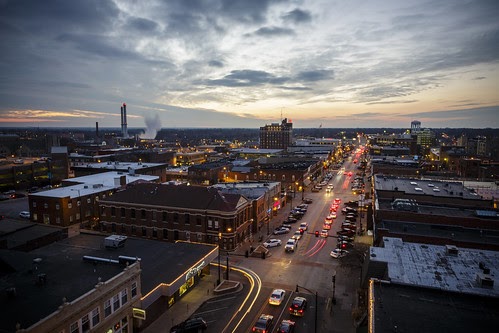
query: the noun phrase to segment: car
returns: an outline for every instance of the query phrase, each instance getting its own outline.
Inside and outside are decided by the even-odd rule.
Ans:
[[[26,211],[22,211],[19,213],[19,217],[24,218],[30,219],[30,212]]]
[[[343,249],[349,248],[353,247],[353,244],[350,242],[342,241],[338,241],[337,246],[338,248]]]
[[[296,241],[300,240],[302,236],[302,232],[299,231],[301,230],[296,230],[293,235],[292,238],[296,240]]]
[[[259,318],[252,329],[252,332],[263,333],[271,332],[270,331],[273,320],[273,315],[261,314]]]
[[[346,202],[344,203],[345,207],[351,207],[353,208],[358,207],[359,204],[358,201],[351,200],[351,201]]]
[[[341,199],[339,198],[335,198],[334,201],[334,203],[339,204],[341,203]]]
[[[329,230],[323,229],[322,229],[320,233],[320,236],[326,238],[329,236],[328,231]]]
[[[180,324],[174,326],[170,329],[170,333],[195,333],[204,331],[207,329],[207,325],[206,321],[202,318],[200,317],[196,317],[194,318],[188,319]]]
[[[346,256],[349,252],[347,250],[339,249],[341,248],[336,248],[330,252],[330,255],[331,257],[336,259],[339,258]]]
[[[298,241],[296,239],[290,238],[287,242],[285,246],[285,251],[288,252],[294,252],[296,249]]]
[[[285,290],[281,289],[274,289],[270,297],[269,298],[269,304],[274,305],[280,305],[284,299],[286,294]]]
[[[294,330],[295,326],[295,322],[290,320],[283,320],[280,325],[278,329],[277,328],[277,333],[291,333],[295,332]]]
[[[281,246],[282,242],[280,239],[269,239],[269,240],[263,243],[263,246],[267,248],[275,247],[280,246]]]
[[[309,198],[304,198],[303,201],[305,204],[311,204],[313,201],[313,199]]]
[[[298,296],[293,299],[293,300],[289,308],[289,313],[294,316],[300,316],[300,317],[304,316],[305,311],[307,306],[307,299],[303,297]]]
[[[327,219],[330,219],[328,218],[332,219],[336,219],[337,217],[336,213],[332,212],[328,215]]]
[[[332,229],[331,228],[331,224],[325,223],[323,225],[323,229],[328,230]]]
[[[342,235],[346,236],[351,237],[355,235],[355,232],[353,230],[347,229],[342,229],[344,230],[337,231],[337,235]]]
[[[301,223],[300,224],[299,229],[304,230],[302,231],[306,231],[308,228],[308,223],[304,222],[303,222]]]
[[[303,209],[308,209],[308,204],[304,203],[300,204],[296,207]]]
[[[290,229],[288,228],[282,227],[278,227],[280,228],[276,228],[273,233],[274,235],[285,234],[290,232]]]
[[[291,224],[283,223],[278,227],[281,227],[291,229]]]
[[[355,238],[344,235],[339,235],[337,236],[338,240],[352,242],[355,240],[353,239]]]
[[[293,217],[288,217],[286,221],[284,222],[287,223],[295,223],[299,220]]]

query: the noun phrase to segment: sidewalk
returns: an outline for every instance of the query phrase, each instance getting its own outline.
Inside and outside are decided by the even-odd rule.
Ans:
[[[140,331],[142,333],[146,333],[169,332],[172,326],[176,325],[190,317],[198,308],[202,304],[206,301],[214,297],[215,297],[213,290],[216,284],[217,276],[212,271],[211,275],[205,275],[201,280],[198,285],[193,288],[190,292],[179,300],[179,301],[166,311],[148,327]]]

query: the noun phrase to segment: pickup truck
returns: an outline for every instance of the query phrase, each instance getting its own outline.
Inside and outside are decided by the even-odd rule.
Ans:
[[[297,246],[297,240],[291,238],[291,239],[288,240],[285,246],[285,251],[288,252],[294,252]]]

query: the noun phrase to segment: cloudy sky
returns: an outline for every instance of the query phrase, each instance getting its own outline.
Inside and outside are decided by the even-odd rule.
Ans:
[[[295,127],[409,127],[412,120],[420,120],[423,127],[499,127],[499,1],[495,0],[393,0],[115,0],[0,0],[0,126],[93,127],[97,121],[101,127],[120,127],[120,103],[127,102],[128,127],[222,127],[253,128],[280,121],[281,117],[291,119]]]

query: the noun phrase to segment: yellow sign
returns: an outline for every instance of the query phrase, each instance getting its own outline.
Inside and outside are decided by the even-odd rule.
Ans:
[[[136,308],[132,308],[133,317],[139,319],[145,320],[146,318],[146,311],[142,309]]]

